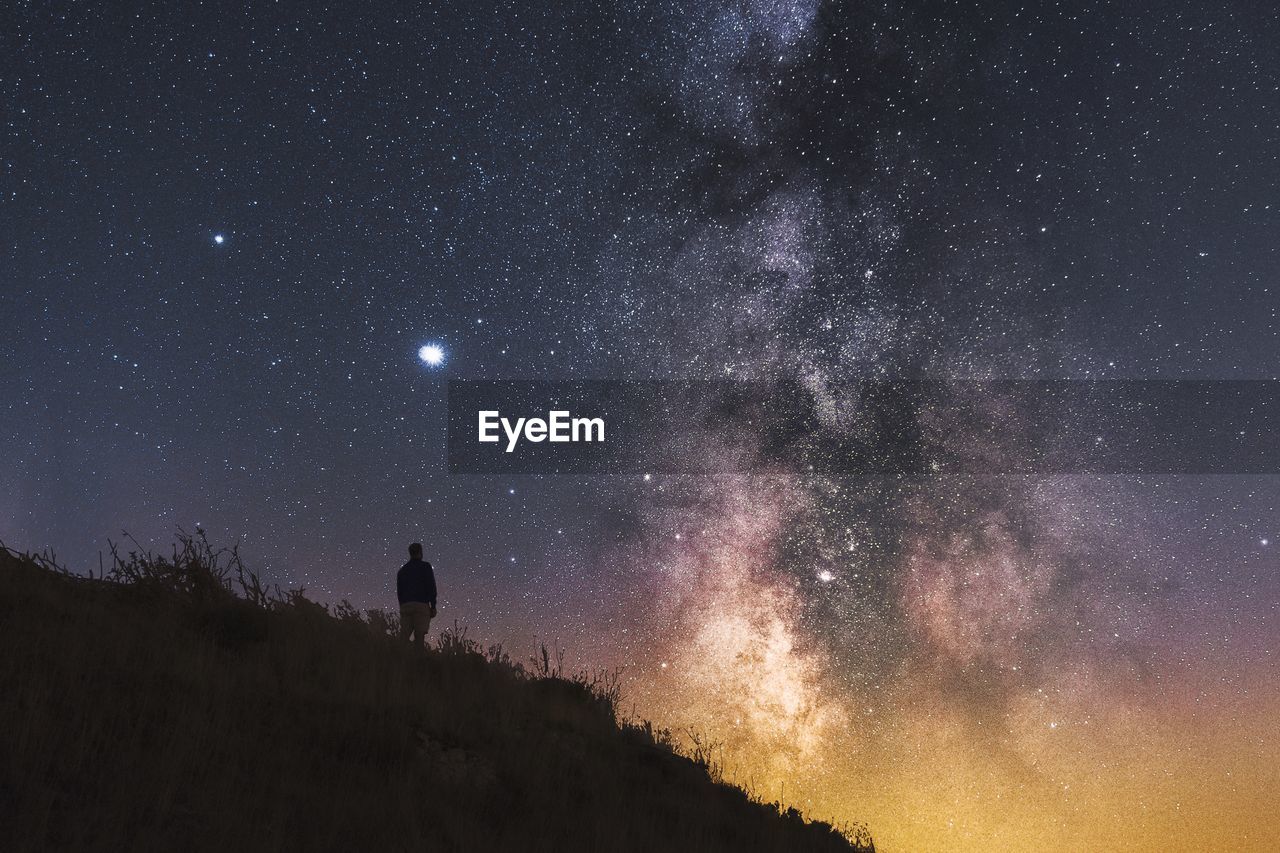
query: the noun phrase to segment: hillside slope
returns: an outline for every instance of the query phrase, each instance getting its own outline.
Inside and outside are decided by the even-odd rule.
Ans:
[[[615,721],[613,681],[559,677],[547,658],[536,673],[450,633],[430,652],[410,648],[389,636],[387,618],[339,607],[332,614],[298,595],[268,594],[237,563],[208,548],[201,536],[163,559],[134,555],[118,559],[111,580],[67,576],[40,560],[0,550],[0,774],[0,835],[9,851],[47,850],[712,851],[846,851],[860,849],[830,827],[749,799],[741,790],[713,781],[705,765],[677,754],[660,732]]]

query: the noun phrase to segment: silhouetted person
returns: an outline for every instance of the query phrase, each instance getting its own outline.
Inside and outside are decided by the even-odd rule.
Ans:
[[[409,560],[397,573],[397,590],[400,607],[401,638],[420,643],[425,647],[431,619],[436,615],[437,589],[431,564],[422,559],[423,552],[421,543],[414,543],[409,546]]]

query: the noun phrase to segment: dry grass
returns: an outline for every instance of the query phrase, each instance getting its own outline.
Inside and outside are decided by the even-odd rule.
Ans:
[[[427,653],[395,641],[395,614],[357,611],[345,603],[329,610],[294,592],[266,588],[233,551],[215,550],[198,530],[163,557],[112,548],[112,566],[96,579],[63,573],[52,559],[0,550],[0,791],[0,836],[7,851],[104,850],[654,851],[843,851],[873,848],[863,835],[860,848],[841,833],[719,782],[710,755],[680,756],[668,735],[646,724],[619,723],[617,673],[567,675],[558,655],[544,648],[528,666],[515,662],[499,647],[483,650],[455,626]]]

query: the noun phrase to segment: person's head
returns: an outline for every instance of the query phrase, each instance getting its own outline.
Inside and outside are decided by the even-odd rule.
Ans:
[[[416,542],[409,545],[409,555],[411,559],[421,559],[423,554],[423,549],[421,543],[416,543]]]

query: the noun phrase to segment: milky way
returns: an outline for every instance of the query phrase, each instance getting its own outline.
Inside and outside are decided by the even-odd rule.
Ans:
[[[691,141],[678,164],[693,191],[666,213],[682,236],[665,254],[643,228],[626,236],[636,255],[619,264],[624,289],[644,275],[647,298],[623,291],[629,310],[612,313],[671,347],[662,361],[684,376],[796,381],[812,395],[818,424],[811,452],[819,454],[825,432],[884,453],[904,437],[880,423],[883,413],[860,394],[884,380],[934,376],[936,392],[912,414],[925,457],[958,461],[941,470],[824,477],[802,463],[780,471],[759,460],[757,477],[672,481],[641,497],[637,551],[613,558],[646,565],[656,577],[650,650],[662,663],[640,676],[648,709],[718,740],[739,776],[778,796],[784,790],[836,815],[858,790],[880,815],[912,802],[920,819],[914,832],[891,816],[882,843],[950,847],[1040,844],[1097,833],[1093,843],[1141,846],[1189,831],[1100,821],[1089,775],[1131,760],[1134,737],[1156,754],[1181,753],[1187,730],[1158,716],[1172,673],[1153,651],[1177,586],[1150,547],[1150,521],[1126,499],[1133,484],[1085,477],[1017,478],[993,473],[1020,448],[979,435],[957,410],[998,410],[1003,400],[962,400],[945,378],[1091,374],[1090,359],[1028,320],[1022,299],[1041,276],[1028,241],[993,202],[969,200],[966,220],[944,223],[947,195],[969,192],[929,158],[916,129],[894,121],[892,106],[827,100],[826,89],[851,76],[886,93],[915,87],[931,97],[927,71],[896,52],[902,37],[875,18],[819,20],[816,4],[707,4],[689,18],[675,17],[667,78]],[[972,821],[975,801],[1010,799],[1001,818]],[[1088,431],[1088,412],[1073,412],[1057,427]],[[1125,779],[1123,791],[1143,790],[1141,777]],[[724,470],[739,470],[742,456],[733,452]],[[945,824],[923,827],[950,808]]]

